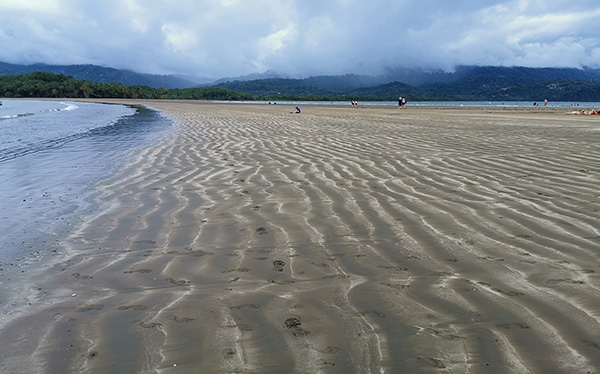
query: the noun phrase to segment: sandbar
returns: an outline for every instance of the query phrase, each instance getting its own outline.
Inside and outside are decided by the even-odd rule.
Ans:
[[[60,253],[37,273],[26,294],[30,308],[16,314],[10,305],[1,305],[5,320],[0,331],[0,368],[1,372],[278,373],[391,373],[408,372],[497,373],[596,373],[600,364],[600,119],[589,116],[566,116],[562,108],[398,108],[381,106],[302,106],[302,114],[289,114],[294,106],[241,103],[111,100],[116,103],[147,105],[174,119],[177,128],[158,144],[136,150],[121,171],[97,184],[94,196],[99,212],[81,219],[75,228],[51,248]]]

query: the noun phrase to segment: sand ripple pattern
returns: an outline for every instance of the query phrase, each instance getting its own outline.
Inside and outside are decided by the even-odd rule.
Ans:
[[[152,105],[178,120],[177,134],[160,146],[141,150],[120,174],[102,184],[97,197],[104,210],[86,220],[64,244],[74,256],[58,277],[62,288],[86,297],[84,305],[74,298],[56,296],[42,341],[29,349],[38,365],[71,371],[176,372],[257,372],[397,373],[404,372],[504,373],[597,372],[600,362],[600,121],[549,112],[417,109],[404,111],[381,108],[305,108],[300,116],[281,106],[158,103]],[[61,347],[65,361],[50,358]],[[19,328],[27,331],[27,321],[20,321]]]

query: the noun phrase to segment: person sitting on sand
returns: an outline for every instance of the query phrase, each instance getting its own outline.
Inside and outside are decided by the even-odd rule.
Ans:
[[[296,107],[295,108],[294,112],[290,112],[290,113],[295,114],[300,114],[301,112],[300,108],[298,106]]]

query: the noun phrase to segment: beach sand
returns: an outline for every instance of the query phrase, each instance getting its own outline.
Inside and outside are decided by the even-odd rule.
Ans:
[[[424,108],[303,106],[301,115],[290,114],[294,106],[160,101],[141,101],[175,119],[176,131],[157,145],[138,150],[117,174],[99,184],[94,198],[100,213],[83,218],[68,236],[52,245],[55,255],[28,286],[29,312],[16,312],[3,303],[5,321],[0,333],[0,372],[281,373],[383,373],[418,372],[487,373],[600,373],[600,121],[597,117],[564,115],[565,109]]]

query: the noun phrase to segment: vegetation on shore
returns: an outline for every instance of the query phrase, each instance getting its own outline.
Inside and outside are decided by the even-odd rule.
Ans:
[[[156,88],[140,85],[125,85],[118,83],[93,82],[85,80],[77,80],[70,76],[45,72],[35,72],[20,75],[0,76],[0,97],[23,98],[112,98],[139,99],[198,100],[269,101],[343,101],[350,100],[349,96],[340,94],[286,93],[270,93],[266,94],[244,93],[230,88],[218,87],[174,89]],[[398,99],[395,91],[392,96],[384,96],[356,93],[351,96],[353,100],[370,101],[393,100]],[[412,95],[409,99],[415,100],[416,96]]]
[[[141,99],[186,99],[209,100],[262,100],[264,96],[258,95],[241,93],[228,89],[215,87],[207,88],[174,89],[154,88],[136,85],[124,85],[120,83],[100,83],[83,80],[77,80],[69,76],[44,72],[36,72],[20,75],[0,76],[0,97],[22,98],[26,97],[31,98],[118,98]]]
[[[311,101],[311,96],[318,97],[322,100],[396,101],[400,95],[411,101],[539,101],[546,99],[553,101],[575,101],[591,102],[600,101],[600,81],[593,80],[589,81],[576,78],[556,78],[548,80],[544,77],[530,77],[522,73],[522,69],[509,70],[510,75],[504,69],[481,68],[453,81],[422,84],[417,87],[396,81],[373,86],[354,88],[337,87],[333,84],[326,88],[327,77],[316,79],[266,79],[246,81],[220,82],[219,87],[264,96],[271,100],[301,97]],[[338,83],[343,82],[343,77],[338,77]],[[334,80],[329,76],[329,82]]]
[[[45,72],[36,72],[19,75],[0,76],[0,97],[27,98],[111,98],[152,99],[263,101],[394,101],[401,95],[412,101],[432,101],[455,100],[459,101],[480,100],[509,101],[517,100],[586,101],[600,101],[600,82],[577,79],[558,79],[551,81],[542,81],[514,73],[509,77],[503,70],[498,71],[488,68],[475,72],[463,79],[445,83],[432,83],[417,87],[399,82],[392,82],[372,87],[335,89],[335,84],[344,83],[339,79],[328,78],[299,80],[289,79],[269,79],[226,82],[213,87],[176,89],[154,88],[143,85],[125,85],[121,83],[112,83],[78,80],[70,76]],[[324,87],[316,87],[318,82]]]

